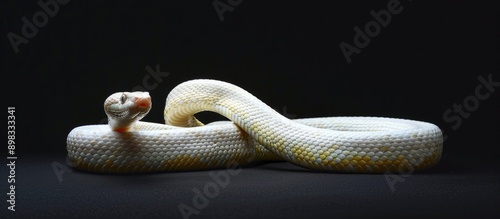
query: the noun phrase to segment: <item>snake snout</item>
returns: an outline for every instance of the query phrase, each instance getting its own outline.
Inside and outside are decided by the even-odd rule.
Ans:
[[[148,93],[145,94],[141,96],[138,96],[134,97],[134,101],[137,107],[142,109],[146,109],[151,107],[151,98]]]

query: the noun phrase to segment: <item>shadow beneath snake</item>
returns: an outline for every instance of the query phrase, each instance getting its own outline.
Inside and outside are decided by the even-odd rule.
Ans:
[[[70,168],[75,172],[83,174],[88,174],[98,176],[109,176],[128,177],[133,178],[137,177],[144,178],[148,178],[148,176],[173,175],[177,175],[199,173],[207,172],[212,171],[219,171],[228,169],[224,167],[208,169],[192,170],[165,171],[140,172],[122,173],[117,173],[97,172],[81,169],[67,165],[69,169]],[[244,170],[247,169],[252,169],[256,168],[265,169],[260,167],[273,163],[288,163],[284,161],[257,161],[235,167],[240,168]],[[301,171],[306,172],[314,172],[306,169],[302,169]],[[301,168],[298,165],[297,168]]]
[[[328,174],[340,174],[357,175],[361,174],[376,175],[390,174],[409,175],[435,175],[452,174],[456,172],[460,172],[461,167],[451,163],[447,160],[443,160],[435,166],[428,169],[419,170],[403,172],[376,173],[363,173],[341,172],[333,172],[318,170],[311,170],[286,162],[262,162],[262,164],[258,165],[258,169],[289,172],[300,173]]]

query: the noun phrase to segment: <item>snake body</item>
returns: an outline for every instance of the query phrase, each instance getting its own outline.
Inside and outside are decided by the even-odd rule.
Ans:
[[[150,109],[142,109],[146,104],[139,104],[139,110],[130,110],[132,117],[121,122],[113,122],[115,118],[110,118],[110,125],[91,125],[76,127],[69,134],[67,140],[68,158],[76,168],[93,172],[112,173],[132,173],[195,170],[219,168],[229,168],[259,160],[284,160],[308,169],[337,172],[375,173],[415,170],[431,167],[439,161],[442,153],[443,140],[441,131],[436,125],[425,122],[403,119],[375,117],[329,117],[291,120],[281,115],[251,94],[239,87],[222,81],[197,79],[185,82],[175,87],[168,95],[164,112],[165,124],[137,121],[147,113]],[[213,111],[226,117],[232,121],[217,122],[204,125],[193,116],[200,111]],[[105,103],[105,109],[118,112],[123,106],[106,107],[111,103]],[[106,102],[116,102],[116,96]],[[136,95],[128,92],[128,96]]]

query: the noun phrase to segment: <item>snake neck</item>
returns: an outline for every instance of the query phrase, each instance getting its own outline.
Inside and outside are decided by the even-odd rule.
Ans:
[[[194,114],[204,111],[214,112],[222,115],[239,125],[233,118],[242,117],[247,117],[246,115],[253,114],[261,116],[265,114],[264,111],[268,114],[270,113],[274,119],[278,118],[287,120],[286,118],[265,104],[253,95],[242,89],[234,85],[224,82],[205,79],[199,79],[182,83],[173,89],[167,97],[164,113],[165,124],[184,127],[191,127],[203,125],[204,124],[195,118]],[[246,114],[243,116],[237,116],[240,114]],[[243,108],[240,106],[249,106]],[[256,109],[259,109],[257,113]]]
[[[199,79],[182,83],[173,89],[167,97],[164,113],[164,117],[166,124],[185,127],[196,126],[202,123],[195,118],[194,114],[204,111],[209,111],[218,113],[230,119],[239,113],[249,114],[253,110],[255,115],[262,115],[264,111],[272,114],[273,118],[281,117],[287,119],[254,96],[241,88],[228,83],[214,80],[204,79]],[[259,112],[254,110],[259,109]]]

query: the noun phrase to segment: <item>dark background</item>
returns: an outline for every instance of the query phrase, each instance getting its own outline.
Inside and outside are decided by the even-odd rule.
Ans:
[[[18,172],[18,215],[48,217],[73,215],[75,207],[80,206],[79,215],[91,217],[111,215],[181,217],[176,205],[193,197],[191,187],[211,181],[206,171],[183,173],[130,176],[106,176],[78,172],[66,173],[60,182],[53,169],[54,162],[65,164],[65,139],[71,129],[79,125],[102,123],[105,117],[102,107],[103,100],[111,93],[130,90],[139,85],[148,74],[147,67],[170,73],[150,91],[154,107],[144,120],[163,123],[162,112],[167,93],[178,84],[189,79],[206,78],[223,80],[241,86],[280,112],[296,118],[348,115],[383,116],[421,120],[437,124],[447,134],[442,161],[436,168],[412,175],[413,183],[405,183],[404,188],[391,193],[382,175],[320,174],[282,163],[264,164],[246,168],[241,178],[234,180],[233,186],[221,193],[200,216],[262,217],[325,216],[353,216],[372,215],[373,211],[392,216],[452,215],[459,216],[500,214],[492,206],[499,201],[499,158],[500,86],[454,129],[455,123],[445,121],[443,114],[475,93],[479,76],[487,78],[491,73],[494,81],[500,81],[500,10],[487,1],[401,1],[402,12],[392,16],[389,24],[380,31],[360,53],[351,55],[352,62],[348,64],[339,46],[342,41],[353,45],[354,27],[364,28],[366,23],[374,20],[369,11],[387,9],[387,1],[243,1],[234,7],[224,0],[219,1],[235,9],[223,13],[223,22],[219,17],[212,1],[125,1],[103,2],[75,0],[59,7],[59,11],[25,44],[19,45],[19,52],[15,52],[7,36],[11,32],[22,36],[23,17],[31,18],[42,8],[34,1],[2,1],[2,53],[4,86],[2,101],[7,106],[16,106],[16,133]],[[337,200],[336,189],[346,191],[344,197],[352,197],[341,206],[324,200]],[[326,194],[320,187],[327,182],[336,183]],[[119,191],[123,183],[123,190],[134,191],[125,197],[121,192],[107,194],[112,190]],[[205,122],[219,117],[209,114],[201,114]],[[309,193],[303,190],[318,185],[317,191]],[[81,198],[89,194],[81,203],[65,201]],[[101,205],[114,206],[114,210],[103,209]],[[6,170],[2,166],[2,177],[8,178]],[[310,195],[296,196],[297,190]],[[175,177],[175,183],[163,179]]]

